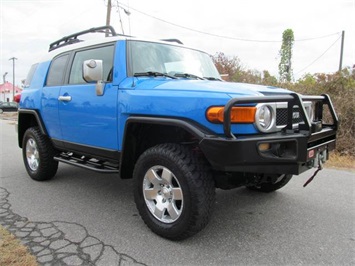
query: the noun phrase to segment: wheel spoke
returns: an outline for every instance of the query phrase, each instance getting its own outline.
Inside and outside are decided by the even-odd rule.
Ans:
[[[154,189],[148,188],[146,189],[144,189],[144,195],[146,200],[155,200],[157,196],[159,190],[158,189]]]
[[[176,200],[182,200],[183,198],[182,192],[181,188],[173,188],[172,191],[173,195],[173,199]]]
[[[170,171],[166,168],[164,168],[162,174],[161,178],[168,184],[172,184],[172,175],[171,171]]]
[[[156,172],[155,173],[154,169],[150,169],[146,174],[146,176],[145,176],[148,181],[153,184],[154,187],[159,186],[160,182],[160,179]]]
[[[163,204],[159,203],[155,205],[154,214],[157,218],[162,219],[165,211],[165,207],[161,205]]]
[[[172,220],[174,220],[178,218],[180,214],[180,212],[177,208],[175,204],[173,204],[173,202],[169,204],[167,208],[167,210]]]
[[[38,161],[37,160],[33,160],[32,163],[32,165],[33,169],[37,169],[38,167]]]

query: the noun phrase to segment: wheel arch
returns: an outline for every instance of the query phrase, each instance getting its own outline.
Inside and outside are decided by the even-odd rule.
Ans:
[[[18,114],[18,144],[21,149],[22,147],[22,141],[25,133],[27,129],[31,127],[38,126],[40,130],[43,135],[48,135],[46,129],[42,120],[39,114],[36,110],[27,110],[19,109]]]
[[[156,145],[164,143],[186,143],[198,145],[202,138],[209,134],[208,130],[191,121],[173,118],[141,117],[130,117],[126,122],[123,141],[121,162],[120,169],[120,175],[122,179],[128,179],[132,178],[134,166],[140,155],[147,149]]]

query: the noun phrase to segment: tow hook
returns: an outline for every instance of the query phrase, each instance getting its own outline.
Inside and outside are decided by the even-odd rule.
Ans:
[[[317,156],[318,158],[318,167],[316,171],[314,173],[306,182],[303,186],[304,187],[306,187],[309,183],[313,181],[313,180],[320,170],[321,171],[323,168],[323,160],[325,160],[324,156],[326,156],[325,154],[321,153]]]

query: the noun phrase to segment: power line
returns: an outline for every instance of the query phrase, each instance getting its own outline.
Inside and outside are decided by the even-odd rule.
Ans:
[[[332,36],[337,35],[339,36],[341,33],[339,32],[335,32],[337,33],[334,33],[322,36],[310,38],[302,39],[295,40],[295,42],[299,42],[308,41],[319,39],[327,38]]]
[[[216,34],[211,33],[195,29],[180,25],[177,24],[157,17],[146,13],[137,9],[132,7],[128,7],[127,5],[121,3],[119,4],[125,6],[129,9],[132,9],[137,12],[141,14],[159,21],[163,22],[167,24],[187,30],[207,35],[214,37],[227,39],[232,40],[248,42],[269,43],[279,43],[283,41],[281,40],[277,40],[279,41],[273,40],[259,40],[253,39],[239,38],[235,37]],[[327,35],[309,38],[295,40],[295,42],[311,41],[312,40],[327,38],[331,36],[338,35],[339,35],[339,31],[335,33],[329,34]]]
[[[338,41],[342,36],[339,36],[325,51],[311,63],[301,70],[296,73],[295,75],[297,75],[302,72],[306,69],[312,65],[327,53]]]

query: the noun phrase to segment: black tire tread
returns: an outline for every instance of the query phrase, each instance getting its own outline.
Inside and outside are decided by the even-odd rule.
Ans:
[[[23,151],[23,158],[27,171],[31,178],[37,181],[43,181],[48,180],[54,177],[57,171],[58,167],[58,161],[55,161],[53,158],[56,152],[50,140],[47,136],[42,134],[39,127],[30,127],[24,134],[22,147]],[[29,137],[31,137],[36,141],[37,147],[39,151],[40,157],[40,162],[39,167],[36,171],[32,171],[27,164],[26,153],[26,142]]]
[[[194,152],[188,147],[181,145],[168,143],[164,144],[158,145],[147,150],[141,155],[138,161],[134,172],[135,182],[139,181],[138,180],[136,171],[141,167],[142,161],[146,158],[152,156],[162,156],[170,159],[174,161],[182,172],[189,177],[187,181],[191,190],[191,202],[193,205],[188,224],[178,232],[173,230],[169,226],[155,230],[151,225],[151,218],[146,216],[140,209],[141,216],[147,226],[154,232],[163,237],[173,240],[183,240],[201,231],[208,223],[213,210],[213,207],[215,199],[215,185],[212,175],[206,162],[199,154]],[[136,192],[135,194],[135,199],[137,206],[143,203],[139,202],[139,199]],[[136,183],[135,188],[140,187],[140,184]]]

